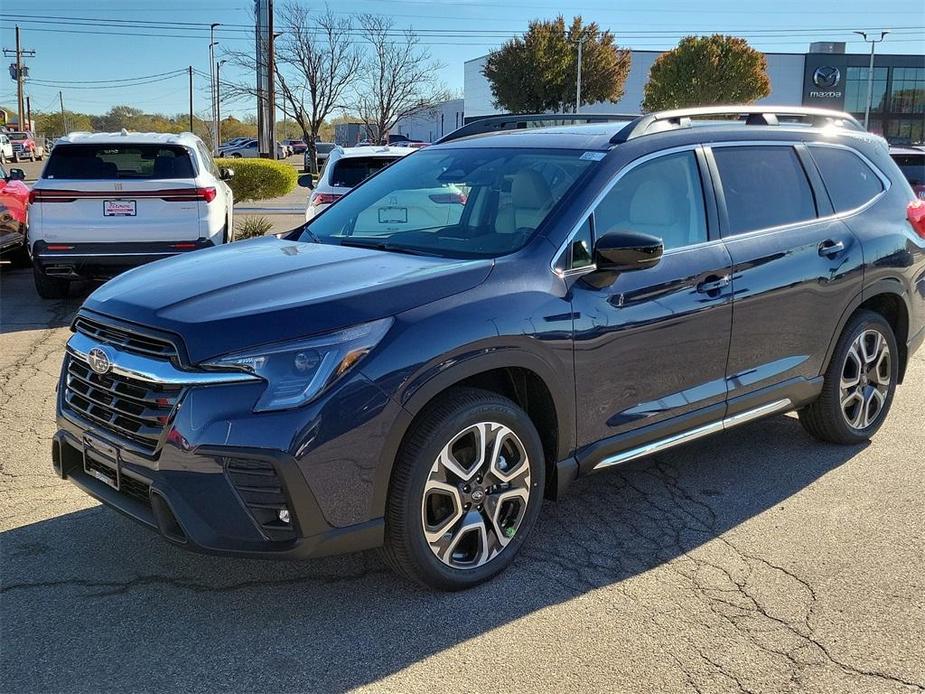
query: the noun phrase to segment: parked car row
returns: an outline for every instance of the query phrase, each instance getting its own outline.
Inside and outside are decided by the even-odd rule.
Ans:
[[[255,138],[248,138],[243,140],[231,141],[224,144],[219,150],[219,157],[224,158],[260,158],[259,141]],[[276,142],[276,159],[286,159],[290,154],[288,149],[282,142]]]
[[[13,131],[0,133],[0,163],[4,163],[10,159],[17,162],[27,159],[34,162],[43,160],[46,154],[44,138],[37,137],[32,131]]]

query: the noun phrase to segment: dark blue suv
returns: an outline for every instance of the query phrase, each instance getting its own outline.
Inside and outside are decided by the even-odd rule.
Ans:
[[[739,107],[675,111],[614,121],[539,127],[537,118],[512,117],[478,122],[382,170],[303,227],[288,234],[204,250],[129,271],[92,293],[76,316],[62,369],[53,452],[55,470],[93,496],[161,533],[169,541],[198,551],[292,559],[382,546],[387,563],[411,579],[445,590],[484,582],[511,562],[538,517],[544,497],[554,497],[576,478],[768,415],[797,410],[806,430],[823,441],[846,444],[864,441],[881,426],[911,354],[925,337],[925,215],[882,140],[865,132],[851,116],[822,110]]]

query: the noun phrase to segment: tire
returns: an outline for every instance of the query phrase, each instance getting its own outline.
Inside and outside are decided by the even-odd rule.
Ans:
[[[454,388],[426,407],[405,438],[393,469],[385,518],[385,542],[381,552],[387,564],[400,575],[431,588],[452,591],[473,587],[495,576],[512,562],[539,516],[545,481],[545,460],[539,435],[525,412],[508,399],[491,392],[472,388]],[[490,451],[499,442],[503,453],[493,462],[490,455],[477,456],[475,451]],[[466,475],[458,474],[439,461],[446,460]],[[448,449],[456,451],[452,458],[441,456]],[[424,535],[430,526],[430,538]]]
[[[860,310],[852,317],[844,328],[825,374],[822,392],[816,401],[799,411],[799,419],[806,431],[821,441],[845,445],[854,445],[867,441],[876,433],[887,417],[893,398],[898,377],[899,353],[895,336],[889,323],[880,314],[867,310]]]
[[[33,265],[33,273],[36,290],[40,297],[44,299],[61,299],[66,298],[69,292],[70,281],[65,279],[50,277],[45,274],[38,266]]]

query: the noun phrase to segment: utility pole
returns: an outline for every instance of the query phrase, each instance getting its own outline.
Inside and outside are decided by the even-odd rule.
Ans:
[[[18,126],[20,130],[27,130],[31,127],[31,123],[24,127],[25,109],[24,87],[25,75],[26,70],[22,62],[23,57],[35,57],[35,51],[22,49],[21,44],[20,29],[18,25],[15,28],[15,51],[10,49],[3,49],[4,56],[11,57],[15,57],[15,65],[11,67],[15,73],[13,76],[17,83],[17,96]]]
[[[581,106],[581,87],[582,65],[582,56],[583,42],[580,38],[578,43],[577,66],[576,95],[576,100],[575,113],[578,114]]]
[[[190,65],[188,69],[189,79],[189,131],[193,133],[193,69]]]
[[[211,111],[213,145],[212,149],[213,153],[217,153],[218,139],[217,133],[218,129],[216,117],[217,110],[216,105],[217,93],[216,88],[215,65],[214,47],[219,44],[214,39],[214,32],[216,27],[220,26],[220,23],[212,23],[210,26],[210,38],[209,51],[210,73]]]
[[[867,93],[864,122],[865,131],[869,129],[870,112],[872,105],[872,98],[873,78],[875,54],[875,47],[876,43],[882,42],[890,31],[886,30],[880,32],[880,39],[868,38],[868,32],[856,31],[854,33],[862,36],[863,40],[871,45],[868,75]]]
[[[68,134],[69,130],[66,113],[63,102],[63,93],[59,89],[59,98],[60,110],[62,118],[62,122],[64,131],[63,133],[64,135]]]

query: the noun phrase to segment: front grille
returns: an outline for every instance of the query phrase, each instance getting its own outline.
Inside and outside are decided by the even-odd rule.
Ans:
[[[177,356],[176,347],[169,341],[154,337],[131,332],[95,321],[80,315],[76,320],[74,326],[77,331],[102,342],[110,344],[128,352],[168,359]]]
[[[226,471],[234,487],[260,527],[272,539],[287,539],[294,536],[292,523],[284,523],[279,518],[279,511],[289,511],[282,484],[272,464],[266,461],[234,458],[224,458]]]
[[[153,453],[157,448],[165,427],[181,393],[181,387],[152,383],[111,373],[104,375],[97,374],[91,370],[87,363],[69,354],[63,400],[66,407],[85,419],[131,441],[147,453]]]

